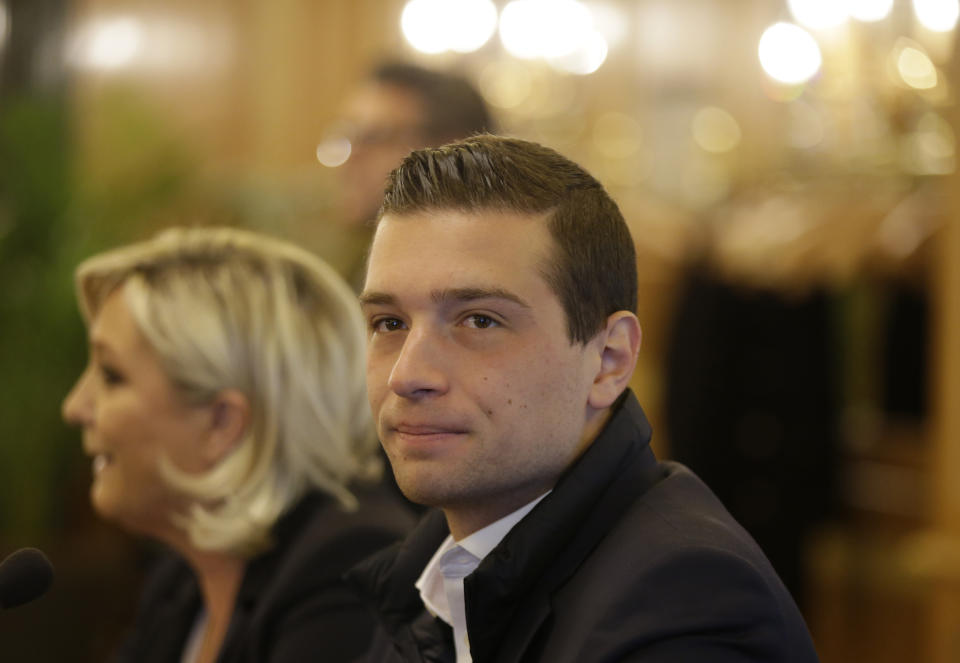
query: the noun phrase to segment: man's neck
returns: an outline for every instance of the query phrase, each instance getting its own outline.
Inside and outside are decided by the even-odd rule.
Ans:
[[[476,500],[454,505],[442,506],[452,537],[458,541],[481,529],[520,508],[541,495],[553,489],[560,475],[552,479],[516,488],[508,493],[494,496],[484,496]],[[595,410],[588,418],[583,430],[579,446],[566,467],[572,466],[600,434],[612,416],[612,408],[606,408],[602,410]]]
[[[522,491],[513,491],[510,495],[487,501],[482,504],[460,505],[443,508],[451,535],[455,541],[459,541],[510,514],[544,494],[552,489],[552,484],[532,486]]]

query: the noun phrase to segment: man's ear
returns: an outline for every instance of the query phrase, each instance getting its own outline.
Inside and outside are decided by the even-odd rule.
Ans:
[[[601,348],[600,369],[596,375],[587,401],[591,407],[600,410],[611,406],[627,386],[635,368],[642,335],[640,324],[636,316],[628,311],[618,311],[608,317],[605,328],[601,331],[596,341],[603,344]]]
[[[218,393],[210,407],[209,428],[204,453],[204,459],[211,467],[215,465],[232,452],[242,440],[250,423],[251,408],[248,398],[241,392],[235,389],[225,389]]]

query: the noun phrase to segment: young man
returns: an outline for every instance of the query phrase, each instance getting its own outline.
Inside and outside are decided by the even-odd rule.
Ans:
[[[589,173],[550,149],[515,139],[480,136],[438,148],[413,152],[391,175],[370,255],[362,305],[370,328],[367,385],[380,436],[401,489],[411,500],[436,507],[405,542],[366,561],[350,575],[378,611],[382,626],[368,661],[582,662],[609,661],[809,662],[817,659],[801,615],[762,553],[702,483],[682,465],[657,462],[649,447],[650,429],[628,385],[642,336],[636,316],[636,264],[631,238],[617,206]]]

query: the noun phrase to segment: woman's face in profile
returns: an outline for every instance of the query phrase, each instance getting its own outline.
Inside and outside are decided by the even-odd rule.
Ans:
[[[158,357],[138,328],[124,299],[121,287],[107,298],[90,325],[90,356],[88,365],[64,401],[63,414],[66,421],[82,428],[84,451],[92,458],[93,472],[91,500],[98,513],[128,529],[159,538],[165,538],[175,531],[170,522],[170,513],[184,505],[160,476],[160,459],[164,454],[179,468],[187,472],[198,472],[208,468],[202,458],[203,441],[210,426],[211,408],[184,404],[161,366]]]

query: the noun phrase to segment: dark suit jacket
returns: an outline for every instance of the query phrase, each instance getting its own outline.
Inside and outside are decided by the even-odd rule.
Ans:
[[[696,476],[678,463],[658,463],[649,448],[650,429],[634,396],[627,392],[604,431],[547,496],[504,539],[465,581],[466,619],[474,663],[512,663],[516,662],[583,663],[622,661],[677,663],[815,662],[817,658],[805,624],[794,603],[758,547]],[[448,532],[441,512],[431,512],[406,541],[367,560],[348,574],[379,613],[381,626],[367,661],[454,661],[450,629],[426,612],[413,583]]]
[[[219,663],[299,663],[303,661],[352,661],[369,646],[374,621],[342,580],[342,573],[359,559],[395,541],[406,532],[413,520],[407,511],[382,491],[361,495],[361,508],[358,512],[346,513],[332,499],[320,494],[307,495],[274,529],[276,546],[249,563],[239,591],[235,611],[218,659]],[[200,592],[193,571],[178,557],[168,553],[149,576],[134,628],[116,656],[115,663],[178,663],[201,604]]]

